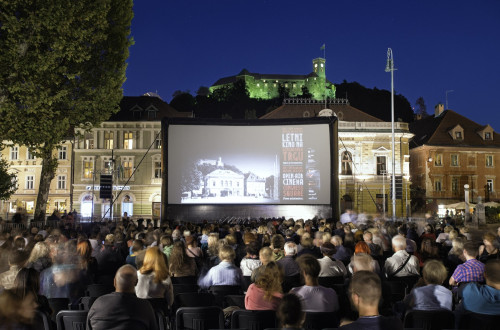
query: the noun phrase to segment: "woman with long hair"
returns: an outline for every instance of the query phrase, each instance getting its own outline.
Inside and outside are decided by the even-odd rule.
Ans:
[[[283,276],[282,270],[280,268],[274,261],[270,261],[266,266],[262,266],[263,268],[255,282],[249,286],[245,296],[245,308],[248,310],[277,310],[283,296],[281,284]]]
[[[39,272],[43,271],[44,269],[49,268],[52,264],[52,260],[50,254],[50,247],[46,242],[42,241],[35,244],[26,263],[26,268],[32,268]]]
[[[153,298],[165,298],[169,307],[172,305],[174,297],[173,296],[173,286],[169,275],[167,258],[159,248],[155,246],[147,249],[142,266],[138,271],[138,282],[135,289],[137,297],[142,299]]]
[[[435,241],[430,238],[426,237],[421,242],[420,252],[416,251],[415,254],[419,260],[420,267],[423,267],[424,263],[428,260],[432,259],[436,259],[439,260],[440,258],[439,254],[439,250],[435,242]]]
[[[86,272],[87,277],[94,283],[97,276],[98,266],[96,258],[92,257],[93,250],[91,244],[89,240],[83,240],[77,244],[76,250],[78,255],[80,259],[80,268]]]
[[[18,273],[14,281],[13,292],[24,300],[29,294],[33,295],[38,306],[38,310],[50,316],[52,313],[48,300],[45,296],[39,295],[40,285],[40,273],[33,268],[22,268]]]
[[[169,259],[170,267],[170,272],[172,277],[195,276],[196,274],[196,264],[195,260],[187,255],[185,246],[183,242],[180,240],[175,242]]]
[[[35,315],[37,305],[34,294],[30,292],[24,297],[19,295],[13,290],[4,290],[0,295],[0,330],[25,330],[32,329],[32,325]]]

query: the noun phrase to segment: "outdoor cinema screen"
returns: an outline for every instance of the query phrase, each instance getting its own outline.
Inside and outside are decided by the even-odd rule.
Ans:
[[[297,120],[289,122],[271,122],[255,121],[239,122],[223,121],[211,122],[191,120],[181,120],[179,124],[174,121],[168,123],[164,137],[167,148],[167,186],[168,204],[304,204],[315,205],[331,203],[331,145],[332,141],[330,123],[326,120]]]

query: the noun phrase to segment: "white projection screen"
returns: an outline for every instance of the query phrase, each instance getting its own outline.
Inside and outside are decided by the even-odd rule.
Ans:
[[[337,141],[335,117],[286,120],[254,120],[246,121],[222,120],[166,119],[163,126],[164,163],[163,201],[170,205],[330,205],[334,199],[332,193],[337,171],[336,155],[332,157]]]

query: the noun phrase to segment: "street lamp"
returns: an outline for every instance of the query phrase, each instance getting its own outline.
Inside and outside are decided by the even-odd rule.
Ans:
[[[391,72],[391,122],[392,144],[392,186],[391,190],[392,196],[392,219],[396,221],[396,197],[395,174],[395,139],[394,124],[395,126],[394,119],[394,83],[393,81],[394,65],[392,49],[388,47],[387,56],[387,62],[385,72]]]

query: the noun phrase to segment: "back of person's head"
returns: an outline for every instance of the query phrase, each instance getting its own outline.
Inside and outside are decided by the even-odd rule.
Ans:
[[[245,232],[243,235],[243,241],[246,246],[257,239],[255,234],[249,232]]]
[[[286,256],[293,256],[297,254],[297,245],[293,242],[290,241],[290,242],[285,243],[284,247],[284,251]]]
[[[18,237],[14,239],[14,249],[24,250],[23,249],[25,248],[26,244],[26,242],[24,238],[22,237]]]
[[[302,239],[301,237],[301,242],[300,242],[302,247],[305,248],[312,248],[313,246],[313,239],[309,236],[303,235]]]
[[[260,249],[259,253],[259,257],[260,261],[264,264],[266,264],[269,262],[274,260],[273,254],[271,249],[268,247],[264,247]]]
[[[260,243],[257,241],[252,241],[248,244],[247,244],[245,249],[248,254],[253,256],[257,256],[261,247],[260,248]]]
[[[351,295],[356,295],[362,300],[364,304],[372,306],[377,306],[381,296],[381,281],[379,276],[373,272],[369,271],[358,271],[353,274],[349,289]]]
[[[138,281],[137,270],[132,266],[128,264],[120,267],[117,272],[114,279],[114,285],[116,289],[116,292],[133,293],[135,292],[135,287]]]
[[[450,233],[453,229],[453,227],[449,225],[446,225],[444,229],[444,233]]]
[[[154,273],[154,282],[158,283],[166,279],[169,275],[167,262],[165,257],[162,251],[156,246],[155,247],[151,247],[147,249],[145,255],[142,267],[139,270],[141,274],[147,274]]]
[[[495,259],[493,260],[489,260],[485,265],[484,277],[485,277],[487,284],[492,285],[494,285],[499,291],[500,289],[500,259]]]
[[[338,235],[334,235],[331,239],[331,243],[335,245],[336,246],[341,246],[343,244],[342,237]]]
[[[362,271],[369,271],[374,272],[375,270],[374,260],[371,256],[370,254],[364,253],[359,253],[352,256],[351,260],[353,272]]]
[[[370,248],[367,243],[363,241],[359,241],[355,246],[355,250],[354,252],[355,254],[360,253],[370,253]]]
[[[438,260],[432,259],[425,262],[422,272],[424,280],[426,284],[431,284],[440,285],[446,280],[448,273],[446,268],[442,262]]]
[[[144,242],[142,240],[138,239],[136,240],[134,240],[132,246],[132,252],[135,253],[140,251],[144,249]]]
[[[34,246],[31,252],[27,262],[33,262],[39,259],[44,257],[46,258],[50,257],[50,250],[49,246],[46,242],[42,241],[41,242],[37,242]]]
[[[334,255],[336,252],[336,246],[331,243],[327,241],[328,242],[324,242],[321,246],[320,249],[323,254],[330,257]]]
[[[285,240],[282,235],[278,234],[276,234],[272,236],[271,241],[271,245],[272,245],[274,249],[283,249],[285,241]]]
[[[464,245],[463,250],[471,257],[475,258],[478,254],[478,244],[473,242],[465,242]]]
[[[89,260],[91,258],[92,252],[92,247],[89,240],[83,240],[77,244],[77,251],[80,257],[85,260]]]
[[[4,290],[0,295],[0,323],[3,329],[25,329],[25,327],[21,327],[20,324],[25,325],[31,325],[32,322],[35,316],[37,304],[36,301],[36,295],[30,292],[25,296],[21,296],[14,290]]]
[[[456,239],[458,236],[458,232],[455,230],[453,230],[449,232],[449,236],[448,239],[451,240]]]
[[[302,303],[300,298],[296,295],[290,293],[283,296],[280,304],[277,310],[277,316],[280,322],[282,328],[301,328],[305,320],[305,313],[302,308]]]
[[[230,246],[228,245],[224,245],[219,247],[219,259],[222,261],[226,261],[230,262],[234,261],[234,260],[236,256],[234,249]]]
[[[228,245],[233,245],[237,244],[237,240],[235,235],[233,234],[229,234],[227,235],[226,235],[225,239]]]
[[[255,283],[257,287],[258,287],[264,291],[264,298],[269,301],[272,299],[273,293],[281,292],[282,288],[281,286],[283,275],[281,268],[273,261],[271,261],[265,266],[263,266],[262,270],[257,278]]]
[[[14,281],[13,290],[20,296],[24,298],[30,293],[36,296],[38,294],[40,287],[40,273],[33,268],[21,268],[17,274]]]
[[[13,266],[22,267],[27,259],[27,255],[24,251],[20,250],[12,250],[9,254],[8,258],[8,262],[10,266]]]
[[[318,277],[321,270],[321,267],[317,259],[313,256],[309,254],[304,254],[297,258],[297,262],[301,270],[304,274],[309,276],[313,278],[317,278]]]
[[[395,250],[399,251],[400,250],[405,250],[407,246],[405,237],[401,235],[397,235],[392,238],[392,245],[394,249]]]

